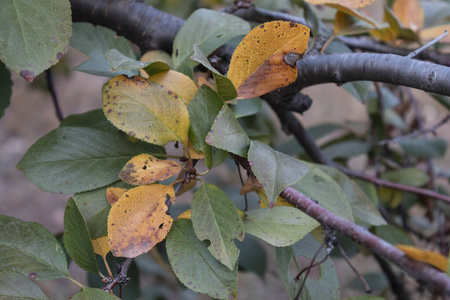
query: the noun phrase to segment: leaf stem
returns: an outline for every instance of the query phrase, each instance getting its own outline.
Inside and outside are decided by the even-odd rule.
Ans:
[[[85,286],[77,281],[71,277],[67,277],[67,279],[71,281],[71,282],[75,284],[81,288],[85,288]]]

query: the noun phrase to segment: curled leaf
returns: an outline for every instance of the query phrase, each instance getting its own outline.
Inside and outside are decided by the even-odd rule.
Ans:
[[[421,249],[413,246],[407,245],[403,245],[397,244],[396,247],[402,251],[405,252],[406,256],[418,261],[426,263],[444,272],[447,270],[447,264],[448,258],[439,253],[428,250]]]
[[[274,21],[259,25],[249,32],[240,43],[233,54],[228,74],[228,78],[232,81],[238,92],[238,99],[257,97],[279,88],[286,86],[295,81],[297,77],[297,70],[295,62],[301,57],[306,50],[308,44],[309,34],[309,28],[305,26],[292,22],[282,21]],[[286,55],[296,58],[291,61],[285,59]]]

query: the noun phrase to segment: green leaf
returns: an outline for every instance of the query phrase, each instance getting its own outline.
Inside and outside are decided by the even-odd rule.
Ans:
[[[446,152],[447,148],[447,140],[440,138],[416,138],[412,139],[403,139],[398,141],[399,145],[402,147],[406,154],[414,157],[423,158],[440,158],[444,156]]]
[[[49,280],[57,278],[69,277],[66,258],[65,254],[61,246],[53,235],[41,225],[37,223],[24,221],[11,217],[0,215],[0,228],[3,228],[0,232],[0,270],[13,270],[27,277],[30,276],[38,280]]]
[[[195,61],[201,64],[212,72],[216,86],[217,92],[223,100],[231,100],[237,98],[237,92],[231,80],[219,73],[211,64],[200,48],[195,44],[193,46],[194,50],[194,54],[190,58]]]
[[[374,296],[358,296],[356,297],[346,298],[346,300],[386,300],[385,298]]]
[[[213,257],[207,248],[209,243],[205,241],[200,241],[197,237],[192,226],[191,220],[182,219],[175,220],[169,233],[166,238],[166,245],[167,253],[171,266],[179,280],[188,288],[196,292],[206,294],[217,299],[225,299],[236,298],[237,292],[237,267],[232,271]]]
[[[137,75],[137,72],[127,70],[112,72],[110,63],[105,56],[104,53],[111,49],[116,49],[126,56],[134,60],[136,58],[132,50],[130,45],[126,39],[122,37],[116,37],[116,33],[112,30],[101,26],[95,26],[89,23],[73,23],[73,33],[70,41],[70,45],[88,56],[90,59],[82,63],[73,70],[75,70],[99,76],[113,77],[120,74],[125,74],[129,76]]]
[[[248,23],[242,19],[232,15],[222,12],[205,9],[199,9],[192,14],[185,22],[175,37],[173,44],[173,54],[172,54],[174,66],[176,70],[181,70],[183,65],[191,57],[194,52],[193,46],[195,44],[203,51],[205,56],[209,55],[220,46],[236,36],[245,35],[250,31],[250,27]]]
[[[222,149],[240,156],[242,157],[246,157],[250,144],[250,139],[244,130],[234,116],[227,104],[224,104],[216,118],[205,140],[208,144],[217,148]]]
[[[356,99],[362,103],[366,103],[367,95],[369,91],[371,86],[371,82],[367,81],[354,81],[352,82],[344,83],[342,86],[346,91],[353,95]]]
[[[39,286],[27,277],[21,274],[14,271],[0,270],[0,298],[5,300],[9,299],[20,300],[20,299],[47,300],[48,299],[39,287]]]
[[[411,186],[418,187],[422,186],[429,182],[429,177],[427,173],[423,170],[418,168],[406,168],[404,169],[399,169],[397,170],[384,172],[381,176],[381,178],[386,180],[391,181],[402,184]]]
[[[246,235],[244,240],[241,242],[237,242],[236,246],[240,250],[239,259],[239,267],[245,271],[253,272],[263,278],[265,274],[267,267],[267,263],[266,252],[261,244],[259,239],[250,235]]]
[[[0,27],[0,58],[9,68],[21,76],[29,82],[33,81],[36,76],[58,62],[64,54],[65,49],[68,45],[71,34],[71,27],[72,23],[71,16],[70,2],[66,0],[55,1],[51,0],[27,1],[3,0],[1,4],[0,17],[1,22]]]
[[[90,191],[74,194],[73,198],[77,205],[86,223],[91,239],[99,238],[107,235],[107,219],[111,206],[106,197],[106,190],[110,187],[119,187],[128,189],[133,187],[121,181],[119,181],[108,186]]]
[[[298,292],[305,275],[300,276],[300,281],[296,282],[291,272],[290,266],[292,259],[301,256],[311,259],[313,257],[320,246],[320,243],[310,234],[292,246],[280,248],[276,248],[276,257],[278,269],[281,279],[287,290],[291,299],[293,299]],[[301,295],[301,299],[311,300],[320,299],[340,300],[340,291],[339,284],[335,268],[331,258],[327,258],[319,267],[320,269],[319,278],[315,280],[307,278]],[[325,255],[325,250],[323,250],[316,256],[316,262],[321,261]],[[300,269],[307,267],[310,263],[300,266]],[[295,270],[298,272],[301,270]]]
[[[371,144],[367,142],[355,141],[343,141],[338,143],[331,145],[327,147],[323,150],[323,154],[330,159],[343,158],[347,159],[369,152],[371,148]]]
[[[119,298],[104,291],[100,289],[85,287],[83,290],[71,297],[71,300],[115,300],[119,299]]]
[[[224,102],[211,88],[206,85],[202,85],[198,90],[196,94],[187,107],[188,109],[190,121],[189,135],[189,139],[195,150],[203,152],[205,155],[205,165],[210,169],[224,160],[215,161],[213,157],[222,157],[225,159],[227,153],[223,150],[212,147],[205,142],[205,139],[212,126],[216,116],[218,115],[220,110],[224,104]]]
[[[337,182],[324,172],[312,164],[306,163],[310,171],[299,181],[294,185],[292,187],[309,197],[313,200],[318,202],[319,205],[348,220],[353,221],[353,214],[348,199]]]
[[[98,270],[94,250],[86,224],[83,217],[74,200],[70,198],[65,209],[64,220],[64,245],[66,250],[75,263],[80,267],[85,270],[92,273],[98,273]]]
[[[145,152],[139,146],[116,134],[100,130],[80,127],[61,127],[52,131],[40,139],[28,149],[18,166],[34,184],[46,191],[63,194],[70,194],[95,189],[112,183],[118,180],[118,174],[127,161],[134,156]]]
[[[12,85],[13,83],[11,79],[11,75],[9,71],[5,66],[4,64],[0,62],[0,120],[2,116],[3,116],[6,109],[9,106],[12,93]]]
[[[359,186],[343,173],[338,170],[334,168],[322,165],[315,165],[320,169],[336,181],[340,186],[342,190],[345,194],[351,207],[354,216],[358,223],[365,225],[365,224],[376,226],[385,225],[386,222],[379,212],[377,208],[373,203],[366,195]]]
[[[275,204],[276,200],[279,195],[285,188],[294,184],[306,175],[308,171],[307,165],[299,160],[295,159],[280,152],[275,151],[270,147],[258,141],[251,141],[250,148],[248,154],[248,159],[252,167],[251,168],[259,182],[262,184],[265,191],[271,207]]]
[[[375,230],[375,235],[384,240],[392,244],[393,244],[415,245],[414,244],[412,240],[409,236],[407,232],[406,232],[402,229],[392,225],[388,224],[388,225],[376,227]]]
[[[126,133],[143,141],[163,146],[171,141],[180,141],[187,144],[189,125],[189,114],[183,99],[174,92],[168,89],[162,85],[138,76],[130,78],[120,75],[113,78],[104,84],[102,91],[103,110],[108,120],[115,126]]]
[[[89,111],[85,113],[71,115],[67,117],[60,123],[60,127],[86,127],[94,129],[97,129],[114,133],[118,133],[118,129],[111,124],[106,118],[102,110],[100,108],[95,110]]]
[[[192,200],[192,222],[194,230],[198,238],[202,241],[209,240],[211,244],[208,249],[213,256],[231,270],[235,267],[239,255],[239,251],[234,244],[234,239],[243,240],[244,236],[244,225],[234,204],[221,189],[214,185],[208,184],[203,184],[195,193]]]
[[[259,112],[262,108],[262,102],[261,98],[257,97],[257,98],[246,99],[236,100],[229,102],[231,110],[232,110],[235,117],[235,118],[239,118],[253,115]]]
[[[167,63],[159,61],[148,62],[138,61],[123,54],[116,49],[112,49],[104,53],[105,56],[111,65],[111,71],[113,72],[127,70],[134,70],[145,69],[146,73],[151,76],[159,72],[170,70],[172,68]]]
[[[268,208],[259,209],[246,212],[247,215],[244,219],[245,230],[247,233],[258,237],[270,244],[279,247],[288,246],[297,242],[314,229],[321,224],[316,221],[296,208],[291,207],[277,206],[272,209]]]
[[[450,98],[446,96],[435,94],[431,94],[432,97],[436,100],[443,106],[448,110],[450,110]]]

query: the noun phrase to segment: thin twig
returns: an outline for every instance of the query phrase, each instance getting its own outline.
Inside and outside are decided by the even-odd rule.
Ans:
[[[337,242],[336,244],[341,254],[347,263],[360,280],[363,284],[365,288],[365,292],[368,294],[372,293],[371,292],[371,289],[368,283],[364,278],[357,270],[352,264],[342,247],[338,241]]]
[[[235,161],[238,171],[239,177],[242,185],[243,187],[245,183],[244,182],[241,172],[239,163],[236,161]],[[244,212],[247,212],[248,208],[248,201],[247,194],[244,194],[245,205]]]
[[[321,251],[325,245],[325,243],[322,243],[318,250],[316,252],[312,259],[310,264],[307,268],[307,271],[305,275],[304,279],[301,284],[298,292],[294,298],[296,300],[298,300],[301,293],[304,285],[311,270],[315,260],[318,255]],[[302,273],[301,271],[300,273]]]
[[[119,271],[117,275],[112,279],[113,280],[103,287],[101,289],[107,292],[111,292],[114,286],[118,284],[122,285],[126,285],[127,283],[130,279],[131,278],[127,277],[127,273],[133,259],[131,258],[127,258],[123,263],[119,265]]]
[[[429,42],[425,45],[407,55],[406,57],[408,58],[412,58],[416,56],[420,53],[428,48],[429,48],[438,42],[443,38],[448,35],[448,31],[446,29],[443,34]]]
[[[450,120],[450,114],[445,117],[439,122],[430,128],[426,129],[420,129],[413,132],[409,134],[397,137],[392,139],[379,141],[380,142],[375,143],[376,146],[383,146],[390,143],[395,143],[401,140],[410,138],[414,138],[418,136],[426,134],[431,132],[435,132],[438,128],[442,126]]]
[[[47,69],[45,72],[46,76],[47,87],[50,94],[55,111],[57,117],[60,122],[64,119],[59,103],[55,88],[52,74],[51,69]]]

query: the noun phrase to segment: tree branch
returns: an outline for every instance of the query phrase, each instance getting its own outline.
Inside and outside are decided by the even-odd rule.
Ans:
[[[112,29],[118,34],[137,44],[143,53],[155,49],[159,49],[171,53],[172,51],[172,44],[176,34],[183,24],[184,20],[154,8],[144,3],[131,0],[70,0],[72,8],[72,18],[74,22],[88,22],[96,25],[100,25]]]
[[[282,192],[280,196],[287,201],[322,224],[336,231],[349,237],[356,242],[362,245],[373,252],[392,262],[406,271],[409,275],[418,280],[426,282],[430,291],[436,295],[450,296],[450,279],[446,274],[439,271],[430,266],[408,258],[402,251],[385,241],[374,235],[364,228],[355,224],[336,215],[325,209],[303,194],[292,188],[288,187]]]

